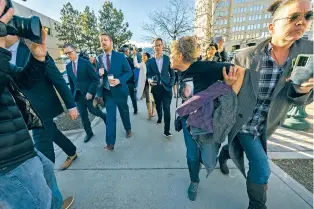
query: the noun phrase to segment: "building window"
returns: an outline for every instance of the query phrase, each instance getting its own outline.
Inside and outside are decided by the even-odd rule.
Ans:
[[[227,24],[227,20],[226,21],[225,19],[224,24]]]
[[[245,30],[245,26],[242,26],[242,30],[244,31]]]

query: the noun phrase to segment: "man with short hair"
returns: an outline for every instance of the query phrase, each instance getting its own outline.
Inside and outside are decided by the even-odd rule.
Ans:
[[[46,129],[36,129],[32,130],[35,148],[45,155],[50,160],[55,164],[55,156],[53,142],[55,142],[68,156],[64,164],[59,168],[62,170],[67,169],[77,157],[76,148],[74,144],[59,130],[53,120],[53,119],[65,111],[56,92],[57,91],[67,107],[69,116],[73,120],[78,117],[78,112],[72,95],[64,79],[55,64],[52,58],[49,56],[48,64],[44,78],[31,88],[23,90],[25,94],[30,100],[35,108],[42,118]],[[22,68],[26,65],[30,55],[30,51],[22,39],[17,36],[8,35],[6,38],[6,48],[13,54],[10,63]]]
[[[132,76],[132,71],[128,62],[124,54],[118,52],[113,49],[113,44],[112,37],[108,34],[104,33],[99,36],[100,43],[104,53],[98,56],[97,65],[98,72],[100,77],[102,77],[102,84],[97,94],[99,97],[103,97],[106,108],[107,116],[106,139],[106,144],[105,149],[110,151],[114,150],[116,139],[116,113],[118,107],[120,114],[126,133],[126,137],[129,138],[132,136],[129,109],[127,102],[129,93],[127,82]]]
[[[75,46],[69,43],[66,43],[63,48],[64,54],[68,56],[71,61],[66,67],[69,80],[70,87],[72,91],[73,96],[78,108],[82,121],[86,134],[87,134],[84,140],[85,144],[92,138],[93,134],[90,121],[88,117],[88,111],[94,115],[100,117],[106,124],[106,114],[102,112],[99,108],[93,106],[93,99],[96,94],[99,81],[98,77],[90,61],[79,57],[76,50]]]
[[[153,41],[155,53],[155,57],[148,60],[147,65],[147,77],[149,82],[152,86],[151,91],[154,97],[155,102],[158,115],[158,119],[157,123],[161,125],[162,119],[162,113],[164,110],[164,120],[165,124],[164,129],[164,135],[168,138],[172,136],[170,132],[170,124],[171,118],[170,111],[170,107],[172,99],[172,88],[174,84],[175,80],[175,75],[174,71],[170,66],[170,58],[166,55],[163,54],[163,40],[160,38],[158,38]]]

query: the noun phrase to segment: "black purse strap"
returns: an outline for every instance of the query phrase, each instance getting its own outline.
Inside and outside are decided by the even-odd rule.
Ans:
[[[178,72],[178,81],[177,85],[176,100],[176,109],[178,108],[179,96],[179,89],[183,81],[184,80],[189,69],[187,69],[183,75],[182,77],[180,72],[179,74]],[[177,118],[177,111],[175,111],[175,118]],[[193,81],[193,79],[189,80],[187,81]]]

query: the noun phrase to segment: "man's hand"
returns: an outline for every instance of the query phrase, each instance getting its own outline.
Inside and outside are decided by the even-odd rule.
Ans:
[[[46,53],[47,55],[46,38],[46,33],[44,29],[42,29],[42,44],[38,44],[33,42],[29,40],[27,40],[25,41],[27,45],[35,59],[39,60],[40,61],[45,61]]]
[[[104,74],[105,70],[104,68],[100,68],[99,71],[99,75],[101,78]]]
[[[239,66],[230,66],[229,72],[227,75],[225,66],[223,69],[223,72],[224,82],[228,85],[232,86],[237,80],[238,79],[239,71],[241,70],[245,71],[243,70],[245,69]]]
[[[72,119],[70,120],[74,120],[77,119],[78,115],[78,111],[76,107],[71,109],[68,111],[69,117]]]
[[[86,95],[86,99],[88,100],[92,99],[93,95],[92,97],[92,94],[88,93]]]
[[[14,13],[14,9],[12,8],[11,8],[0,18],[0,21],[4,23],[5,24],[7,24],[11,19]],[[0,0],[0,17],[3,13],[6,5],[6,0]],[[5,48],[5,37],[0,37],[0,47]]]
[[[113,79],[112,83],[111,84],[112,87],[114,87],[120,84],[120,80],[118,79]]]
[[[313,78],[311,78],[306,82],[302,83],[301,86],[295,85],[293,85],[296,92],[300,94],[306,94],[308,93],[313,89],[314,85]]]

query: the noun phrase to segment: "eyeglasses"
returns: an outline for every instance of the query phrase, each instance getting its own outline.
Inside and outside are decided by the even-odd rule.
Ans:
[[[63,54],[67,55],[70,55],[73,51],[69,51],[71,52],[66,52]]]
[[[285,19],[289,20],[290,23],[298,21],[301,17],[301,14],[299,13],[296,13],[292,14],[292,15],[288,17],[280,18],[274,20],[273,23],[279,20],[283,20]],[[305,20],[307,21],[311,21],[313,18],[313,11],[311,11],[307,12],[304,16]]]

